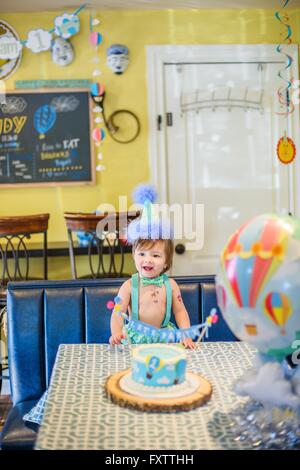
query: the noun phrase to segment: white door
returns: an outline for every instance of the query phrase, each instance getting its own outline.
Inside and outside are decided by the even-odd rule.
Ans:
[[[216,274],[219,255],[228,238],[242,223],[259,214],[269,212],[283,214],[294,213],[293,165],[282,165],[275,154],[278,140],[287,131],[291,136],[290,122],[291,116],[285,117],[276,113],[281,110],[275,93],[283,81],[276,75],[285,63],[250,63],[198,63],[163,63],[164,100],[163,129],[165,133],[166,163],[166,195],[168,203],[193,204],[203,204],[204,211],[203,230],[203,246],[183,251],[183,247],[194,246],[186,239],[184,229],[181,240],[176,240],[176,251],[171,275]]]

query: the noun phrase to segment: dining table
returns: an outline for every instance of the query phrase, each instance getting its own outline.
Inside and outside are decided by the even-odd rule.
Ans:
[[[212,384],[212,395],[206,403],[190,411],[164,412],[148,412],[119,406],[111,401],[105,391],[105,384],[108,377],[131,366],[131,356],[133,345],[123,345],[113,346],[106,344],[63,344],[59,347],[51,378],[43,419],[38,434],[35,448],[39,450],[158,450],[184,450],[247,449],[251,448],[250,443],[239,439],[232,426],[232,413],[246,402],[247,398],[238,396],[233,389],[234,382],[244,374],[247,369],[251,368],[256,351],[254,347],[244,342],[197,342],[195,350],[187,350],[187,370],[199,374]]]

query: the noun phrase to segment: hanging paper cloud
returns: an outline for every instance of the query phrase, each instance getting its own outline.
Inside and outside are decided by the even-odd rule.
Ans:
[[[100,106],[96,106],[93,108],[93,112],[96,113],[102,112],[103,110]]]
[[[0,37],[0,59],[3,60],[13,60],[18,58],[22,49],[22,45],[20,41],[15,38],[11,35],[4,35]]]
[[[108,65],[115,74],[121,74],[127,69],[129,62],[129,51],[128,47],[120,44],[112,44],[107,50],[107,63]]]
[[[50,32],[43,29],[36,29],[38,30],[33,30],[29,31],[27,38],[26,45],[26,47],[35,53],[40,53],[40,52],[49,50],[51,47],[52,35]]]
[[[52,59],[54,63],[60,66],[64,66],[68,65],[73,61],[74,57],[74,52],[71,43],[62,38],[58,37],[53,41],[52,46]]]
[[[55,34],[62,37],[62,38],[67,39],[74,35],[78,33],[80,29],[80,22],[78,17],[74,14],[68,14],[66,13],[61,16],[55,18],[54,22],[55,26]]]
[[[47,104],[38,108],[34,115],[34,126],[36,130],[40,133],[40,138],[44,138],[45,137],[45,133],[50,130],[53,126],[56,120],[56,113],[55,109],[51,106]]]
[[[96,25],[100,24],[100,20],[99,20],[95,18],[96,19],[92,19],[92,26],[96,26]]]
[[[104,171],[105,170],[105,166],[101,165],[97,165],[96,167],[96,171]]]

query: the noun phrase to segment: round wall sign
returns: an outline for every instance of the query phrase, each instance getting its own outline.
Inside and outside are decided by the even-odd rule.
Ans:
[[[1,55],[7,50],[12,49],[12,45],[16,49],[18,45],[18,52],[17,57],[11,59],[7,58],[6,59],[0,58],[0,80],[4,80],[10,77],[17,69],[21,61],[22,53],[22,49],[21,45],[20,40],[16,32],[9,24],[2,20],[0,20],[0,51]]]
[[[277,147],[277,155],[279,159],[282,163],[287,164],[291,163],[294,159],[296,154],[296,148],[294,143],[293,140],[288,137],[281,137],[278,142]]]

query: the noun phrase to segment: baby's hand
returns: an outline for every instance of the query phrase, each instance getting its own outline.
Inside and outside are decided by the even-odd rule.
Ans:
[[[183,340],[182,343],[185,347],[187,349],[195,349],[196,347],[196,346],[192,339],[191,338],[187,338]]]
[[[109,339],[110,346],[111,345],[117,345],[121,343],[122,339],[126,338],[125,337],[125,335],[121,333],[122,334],[112,335]]]

